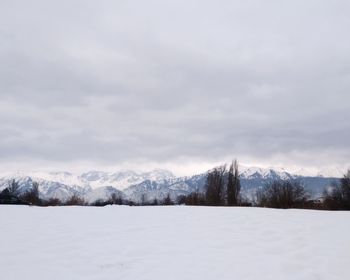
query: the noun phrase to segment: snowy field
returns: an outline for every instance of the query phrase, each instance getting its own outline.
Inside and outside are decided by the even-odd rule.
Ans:
[[[143,207],[109,206],[101,208],[93,207],[51,207],[45,208],[21,206],[0,206],[0,279],[7,280],[16,279],[119,279],[137,280],[142,279],[207,279],[214,280],[235,279],[239,280],[248,279],[258,280],[271,279],[277,280],[350,279],[350,212],[337,212],[294,210],[280,210],[249,208],[220,208],[176,206],[172,207]]]

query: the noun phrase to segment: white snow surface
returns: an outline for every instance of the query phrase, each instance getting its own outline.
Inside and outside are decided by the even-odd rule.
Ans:
[[[132,280],[153,279],[204,279],[277,280],[350,279],[350,212],[336,212],[301,210],[281,210],[250,208],[192,207],[180,206],[158,207],[130,207],[126,206],[90,207],[50,207],[46,208],[22,206],[0,206],[0,229],[1,234],[0,261],[1,280],[33,279],[128,279]]]

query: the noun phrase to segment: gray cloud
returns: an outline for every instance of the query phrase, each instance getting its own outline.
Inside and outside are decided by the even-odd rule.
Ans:
[[[350,4],[346,1],[205,1],[62,1],[12,1],[0,2],[0,157],[2,162],[37,161],[66,162],[90,161],[94,164],[115,165],[132,161],[179,162],[183,159],[210,162],[222,161],[235,156],[245,161],[290,165],[311,166],[332,164],[345,166],[350,164],[350,126],[349,121],[350,59],[349,50]]]

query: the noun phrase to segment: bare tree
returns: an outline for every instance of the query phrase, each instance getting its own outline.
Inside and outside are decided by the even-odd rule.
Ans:
[[[18,197],[20,193],[19,187],[20,189],[19,183],[14,180],[16,179],[14,179],[10,181],[7,189],[8,189],[10,195]]]
[[[147,203],[147,197],[146,193],[143,193],[141,196],[141,200],[140,201],[141,205],[146,205]]]
[[[151,204],[151,205],[155,206],[159,205],[159,203],[157,198],[154,198],[154,199]]]
[[[344,208],[347,208],[345,209],[350,210],[350,168],[341,180],[341,187],[344,203]]]
[[[117,193],[112,193],[110,198],[109,200],[110,204],[113,204],[122,205],[123,201],[120,195],[115,194]]]
[[[218,167],[208,173],[205,186],[206,192],[205,196],[206,198],[206,204],[209,205],[214,206],[223,205],[224,203],[223,195],[224,185],[224,177],[226,169],[226,165],[222,165],[224,166]]]
[[[261,190],[257,192],[257,202],[258,206],[264,207],[279,208],[303,208],[308,198],[308,196],[304,188],[298,181],[290,180],[285,181],[279,180],[268,184]]]
[[[22,200],[27,203],[33,205],[41,205],[41,201],[39,197],[39,185],[37,182],[33,182],[32,184],[32,188],[23,195],[21,197]]]
[[[330,191],[325,191],[324,194],[324,205],[326,209],[333,210],[350,210],[350,170],[348,170],[344,177],[340,179],[340,185],[336,184],[334,185]]]
[[[163,202],[163,205],[173,205],[174,203],[171,198],[169,192]]]
[[[239,196],[241,187],[240,182],[239,175],[238,164],[237,160],[235,160],[231,163],[228,174],[227,186],[226,191],[227,189],[227,205],[232,206],[238,205],[239,201]]]

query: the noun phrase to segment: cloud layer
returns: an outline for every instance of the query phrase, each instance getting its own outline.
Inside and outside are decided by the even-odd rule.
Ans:
[[[236,157],[248,163],[307,166],[350,165],[350,126],[349,122],[350,96],[350,38],[348,34],[350,23],[350,5],[348,1],[192,1],[29,1],[3,0],[0,4],[0,157],[3,166],[25,162],[34,166],[39,162],[73,165],[77,162],[89,162],[93,165],[117,165],[135,162],[169,164],[216,162]]]

